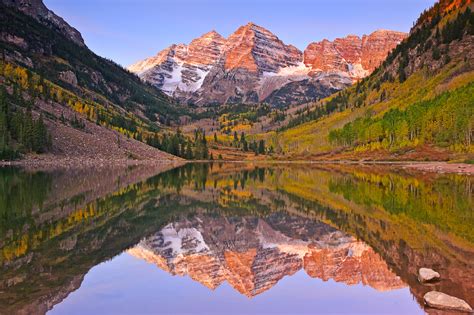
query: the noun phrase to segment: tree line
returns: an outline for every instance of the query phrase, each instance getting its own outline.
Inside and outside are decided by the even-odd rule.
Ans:
[[[178,129],[176,133],[166,133],[162,135],[155,134],[151,137],[147,138],[146,143],[149,145],[171,154],[190,160],[193,159],[202,160],[209,159],[213,159],[213,156],[209,154],[208,146],[204,130],[200,129],[195,129],[193,136],[189,137],[186,136]]]
[[[41,153],[45,152],[51,148],[51,137],[46,128],[42,114],[36,119],[33,117],[30,103],[25,105],[23,99],[9,95],[4,85],[0,89],[0,159],[13,159],[18,157],[20,153],[27,153],[32,152]],[[11,106],[14,104],[27,107],[23,109],[18,106]]]
[[[239,149],[245,152],[254,152],[255,155],[266,154],[270,154],[274,151],[272,146],[267,148],[266,143],[265,145],[265,140],[261,139],[257,141],[256,139],[251,140],[247,140],[247,138],[244,132],[241,131],[240,138],[236,130],[234,131],[232,140],[230,143],[231,146]],[[214,134],[214,142],[219,143],[216,132]]]

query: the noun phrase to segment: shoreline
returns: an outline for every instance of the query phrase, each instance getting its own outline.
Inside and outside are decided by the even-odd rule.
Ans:
[[[68,168],[91,168],[114,167],[130,167],[148,165],[152,166],[161,165],[166,165],[179,166],[190,162],[179,158],[171,160],[172,159],[144,159],[140,160],[126,159],[112,159],[114,160],[99,158],[71,158],[46,159],[24,159],[9,161],[4,161],[0,160],[0,168],[15,167],[30,169],[39,169],[50,170]]]
[[[453,163],[436,161],[373,161],[361,160],[361,161],[347,160],[252,160],[186,160],[178,158],[172,160],[168,159],[145,159],[141,160],[125,159],[108,160],[101,158],[68,158],[27,159],[10,161],[0,161],[0,167],[18,167],[30,169],[45,169],[68,168],[95,167],[126,166],[151,165],[160,165],[158,164],[179,166],[189,163],[216,163],[253,164],[296,164],[347,165],[387,165],[400,166],[404,169],[408,169],[436,173],[452,173],[470,175],[474,175],[474,164],[454,162]]]

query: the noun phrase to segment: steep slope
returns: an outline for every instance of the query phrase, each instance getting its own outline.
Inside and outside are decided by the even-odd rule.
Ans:
[[[129,70],[137,74],[144,79],[184,103],[203,105],[265,102],[279,107],[311,101],[327,96],[350,85],[356,80],[366,76],[385,59],[386,55],[407,35],[403,33],[390,31],[377,31],[362,38],[351,36],[330,42],[326,40],[322,42],[310,44],[303,53],[293,46],[285,44],[276,36],[266,29],[253,23],[249,23],[240,27],[226,39],[213,31],[204,35],[187,45],[173,45],[160,52],[154,57],[149,58],[130,66]],[[197,46],[201,52],[201,58],[193,58],[192,50]]]
[[[16,8],[25,14],[31,16],[39,22],[47,26],[53,27],[66,37],[81,47],[85,47],[85,44],[81,34],[74,28],[72,27],[60,17],[50,10],[43,4],[42,0],[1,0],[0,2],[9,7]]]
[[[456,156],[468,158],[473,152],[474,101],[473,97],[474,65],[474,16],[472,12],[472,1],[441,1],[422,14],[408,36],[371,75],[350,88],[315,104],[313,110],[305,111],[297,116],[290,122],[291,128],[285,131],[263,135],[276,147],[278,152],[294,157],[310,156],[332,158],[377,159],[397,158],[418,159],[445,159]],[[338,154],[332,157],[333,152]]]
[[[63,20],[47,9],[41,1],[31,0],[5,1],[0,2],[0,31],[1,67],[0,80],[6,88],[8,106],[15,112],[32,110],[34,116],[42,115],[52,134],[53,153],[67,156],[82,152],[93,158],[96,152],[90,148],[104,148],[104,157],[114,152],[120,152],[119,158],[134,157],[138,158],[165,157],[162,153],[141,143],[163,128],[162,126],[178,120],[182,113],[187,113],[161,92],[149,85],[145,84],[136,76],[111,61],[96,55],[85,46],[79,33]],[[125,149],[124,145],[129,142],[133,143]],[[62,130],[57,135],[54,130]],[[88,150],[80,150],[81,146]]]
[[[167,118],[177,119],[179,112],[168,97],[149,86],[143,84],[138,78],[111,61],[98,56],[84,46],[79,46],[55,26],[29,18],[15,9],[24,7],[32,1],[22,1],[18,0],[13,2],[15,6],[2,7],[1,42],[4,59],[25,66],[35,72],[40,74],[45,78],[63,87],[84,95],[93,93],[98,95],[90,95],[95,99],[105,98],[112,103],[127,109],[138,109],[151,120],[165,122]],[[33,15],[36,0],[29,5],[29,16]]]

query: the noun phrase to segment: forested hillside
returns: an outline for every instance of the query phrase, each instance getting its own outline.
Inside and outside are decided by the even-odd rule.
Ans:
[[[136,76],[113,62],[96,55],[83,44],[79,33],[61,19],[59,26],[47,19],[51,13],[41,16],[47,8],[39,1],[29,6],[26,14],[19,10],[25,7],[21,1],[12,1],[7,4],[0,2],[0,82],[2,86],[1,96],[0,137],[0,159],[13,159],[29,153],[49,153],[53,155],[74,156],[86,155],[91,158],[101,156],[108,161],[112,158],[136,159],[165,158],[154,147],[181,157],[194,158],[208,158],[207,146],[200,140],[177,133],[172,126],[178,125],[182,116],[188,117],[189,113],[187,107],[180,106],[160,91],[144,82]],[[68,37],[71,31],[74,37]]]
[[[32,115],[32,110],[30,105],[24,105],[25,109],[20,109],[12,110],[10,104],[13,102],[18,104],[21,101],[17,94],[10,96],[3,85],[0,89],[0,159],[13,159],[18,157],[18,153],[21,149],[24,152],[32,152],[41,153],[47,151],[51,146],[51,137],[47,131],[42,114],[36,120]],[[16,146],[11,143],[15,140]]]
[[[42,77],[81,96],[90,98],[105,105],[116,105],[125,109],[143,113],[150,121],[160,121],[163,125],[177,119],[181,112],[169,98],[159,91],[143,83],[140,79],[112,61],[98,56],[86,47],[79,45],[66,37],[55,29],[47,26],[11,7],[0,4],[2,8],[0,15],[0,28],[2,32],[0,44],[3,59],[17,63],[30,69]]]
[[[277,152],[286,156],[297,157],[317,156],[337,153],[356,158],[363,156],[379,155],[384,158],[394,154],[401,156],[408,151],[432,149],[445,152],[469,155],[473,153],[474,99],[473,87],[474,75],[474,15],[471,1],[447,1],[443,0],[422,14],[410,32],[410,36],[394,49],[383,64],[370,76],[360,81],[352,87],[325,99],[312,109],[302,112],[290,122],[287,128],[283,128],[278,132],[262,135],[273,144]]]

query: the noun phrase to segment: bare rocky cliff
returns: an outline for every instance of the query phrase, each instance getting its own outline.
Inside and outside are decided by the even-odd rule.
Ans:
[[[406,33],[384,30],[378,30],[369,35],[365,35],[361,38],[355,35],[350,35],[343,38],[337,38],[333,42],[326,40],[309,44],[304,53],[304,61],[305,65],[311,68],[313,72],[324,72],[339,71],[348,75],[353,79],[360,79],[368,75],[376,69],[384,60],[389,52],[395,48],[406,36]]]

